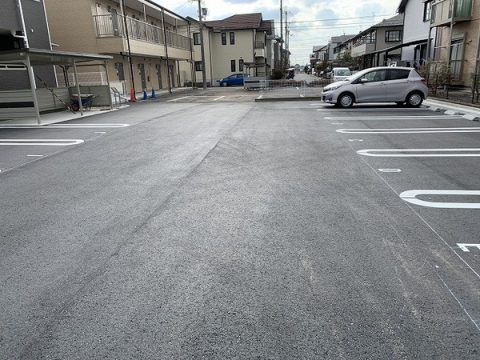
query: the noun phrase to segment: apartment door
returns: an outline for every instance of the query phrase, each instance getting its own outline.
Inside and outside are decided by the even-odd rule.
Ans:
[[[157,88],[161,89],[163,88],[162,85],[161,67],[161,65],[160,64],[156,64],[156,70],[158,81],[158,83],[159,87]]]
[[[117,11],[116,9],[112,8],[110,12],[114,36],[119,36],[119,24],[118,20]]]
[[[147,88],[146,82],[145,69],[144,64],[139,64],[139,71],[141,79],[142,86],[142,90]]]

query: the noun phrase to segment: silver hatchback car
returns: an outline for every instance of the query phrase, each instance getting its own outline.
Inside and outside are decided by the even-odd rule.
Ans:
[[[324,102],[334,104],[341,107],[350,107],[355,103],[395,102],[399,105],[406,104],[412,107],[419,107],[428,95],[428,90],[425,79],[420,76],[414,68],[402,67],[375,67],[363,70],[342,81],[332,83],[323,88],[322,99]]]

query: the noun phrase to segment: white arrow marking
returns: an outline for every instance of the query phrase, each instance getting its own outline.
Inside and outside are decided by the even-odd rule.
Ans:
[[[427,207],[437,208],[458,209],[480,209],[480,202],[476,203],[443,202],[438,202],[426,201],[418,199],[417,200],[417,196],[422,195],[434,195],[441,196],[439,195],[454,196],[480,196],[480,190],[411,190],[400,193],[400,196],[403,200],[408,202],[414,204]]]
[[[475,247],[479,249],[480,251],[480,244],[475,244],[461,243],[457,243],[457,244],[461,250],[462,249],[465,252],[470,252],[468,248],[469,247]]]

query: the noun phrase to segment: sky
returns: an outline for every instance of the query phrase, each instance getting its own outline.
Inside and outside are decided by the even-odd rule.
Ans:
[[[283,29],[285,32],[285,16],[289,33],[289,49],[291,53],[290,59],[291,65],[298,64],[303,65],[308,64],[313,47],[327,44],[332,36],[347,35],[354,35],[385,19],[395,16],[400,0],[282,0]],[[236,14],[255,13],[261,13],[264,20],[274,20],[276,36],[280,35],[280,0],[202,0],[202,8],[208,8],[207,21],[220,20]],[[198,18],[198,0],[152,0],[183,17]]]

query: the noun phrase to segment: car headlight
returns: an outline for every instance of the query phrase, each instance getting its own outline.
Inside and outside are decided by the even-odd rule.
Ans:
[[[326,87],[322,90],[325,92],[334,91],[341,87],[341,85],[337,85],[339,86],[327,87]]]

